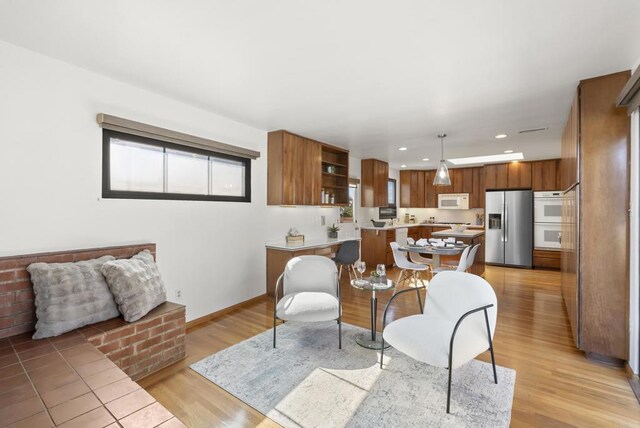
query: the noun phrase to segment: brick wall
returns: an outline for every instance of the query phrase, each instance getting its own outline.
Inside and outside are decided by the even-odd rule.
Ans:
[[[111,255],[117,258],[128,258],[145,249],[150,250],[155,258],[156,244],[142,244],[83,250],[66,251],[5,257],[0,257],[0,339],[28,332],[33,331],[35,326],[35,311],[33,289],[26,267],[30,264],[36,262],[56,263],[72,262],[97,258],[106,255]]]
[[[186,342],[185,306],[168,302],[154,310],[138,321],[112,330],[89,337],[88,341],[109,358],[134,380],[140,379],[185,357]]]

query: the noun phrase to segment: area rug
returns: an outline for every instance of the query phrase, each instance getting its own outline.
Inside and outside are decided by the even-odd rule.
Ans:
[[[338,349],[336,323],[298,324],[289,322],[279,326],[277,348],[272,349],[272,329],[212,355],[192,365],[192,369],[284,427],[424,427],[428,426],[449,427],[508,427],[510,420],[515,381],[515,370],[497,366],[498,384],[494,385],[491,364],[474,360],[453,371],[451,414],[446,414],[447,370],[420,363],[391,348],[384,352],[385,364],[382,370],[379,366],[379,352],[363,348],[355,343],[355,337],[367,330],[343,323],[343,350]]]

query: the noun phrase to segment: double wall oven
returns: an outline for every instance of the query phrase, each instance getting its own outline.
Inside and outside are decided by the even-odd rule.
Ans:
[[[558,191],[556,192],[534,192],[534,248],[544,250],[560,250],[561,246],[561,231],[562,209],[562,193]]]

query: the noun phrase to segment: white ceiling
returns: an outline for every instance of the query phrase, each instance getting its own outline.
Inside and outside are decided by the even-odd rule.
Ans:
[[[288,0],[108,0],[3,0],[0,4],[0,39],[172,97],[266,130],[284,129],[350,149],[354,156],[387,159],[394,168],[405,162],[409,167],[435,167],[439,154],[438,132],[446,131],[445,154],[447,158],[500,153],[507,148],[524,152],[526,160],[560,156],[559,140],[578,80],[631,68],[640,58],[640,37],[636,34],[640,15],[639,0],[460,0],[456,1],[322,0],[310,1]],[[518,136],[519,129],[549,127],[548,131]],[[505,140],[493,139],[498,132],[510,134]],[[410,150],[398,152],[399,146],[407,146]]]

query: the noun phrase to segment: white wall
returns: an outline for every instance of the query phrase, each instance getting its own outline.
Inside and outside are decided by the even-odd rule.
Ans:
[[[193,319],[264,293],[265,287],[265,224],[273,225],[268,235],[285,232],[283,223],[297,223],[286,216],[267,223],[266,194],[266,132],[210,113],[180,102],[122,83],[0,41],[0,148],[0,254],[11,255],[40,251],[95,247],[134,242],[157,242],[158,264],[167,286],[169,299],[175,300],[175,290],[182,290],[182,303],[187,304],[187,319]],[[124,200],[101,200],[101,131],[94,116],[100,111],[260,151],[263,157],[252,162],[252,203]]]

